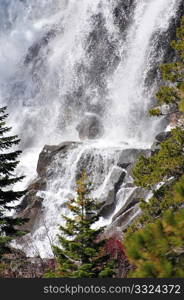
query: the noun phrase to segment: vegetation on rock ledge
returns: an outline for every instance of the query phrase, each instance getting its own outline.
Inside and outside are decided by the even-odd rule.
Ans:
[[[153,190],[153,197],[147,202],[143,200],[141,205],[142,211],[141,217],[127,230],[124,241],[130,261],[135,265],[135,270],[129,273],[128,277],[184,277],[184,235],[183,231],[184,221],[184,132],[183,124],[184,116],[184,39],[184,17],[181,22],[181,26],[177,32],[177,40],[171,43],[177,53],[178,61],[162,65],[161,68],[162,76],[165,81],[166,85],[161,87],[157,94],[158,106],[150,111],[152,116],[163,115],[163,105],[167,105],[168,110],[168,114],[171,119],[173,114],[175,115],[175,128],[171,130],[171,135],[164,141],[160,144],[160,148],[156,151],[148,158],[142,156],[137,163],[133,172],[135,183],[139,186]]]

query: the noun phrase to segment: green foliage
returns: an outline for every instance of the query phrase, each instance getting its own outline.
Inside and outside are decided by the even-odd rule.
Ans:
[[[179,104],[179,111],[182,113],[184,113],[184,99],[182,99]]]
[[[179,100],[179,96],[178,96],[176,88],[168,86],[162,86],[156,95],[157,99],[159,103],[160,104],[164,104],[164,103],[168,104],[173,103],[177,103]]]
[[[92,226],[95,222],[99,220],[100,215],[99,211],[102,205],[89,197],[90,188],[84,173],[81,178],[77,183],[77,195],[76,199],[73,199],[68,202],[68,208],[72,213],[72,217],[62,216],[66,222],[65,226],[60,226],[61,233],[59,236],[59,241],[61,248],[57,246],[53,246],[53,250],[58,262],[58,267],[56,272],[50,272],[45,275],[45,277],[66,277],[70,278],[87,277],[93,278],[100,277],[112,277],[114,273],[114,269],[115,261],[111,260],[109,255],[107,255],[104,248],[105,240],[98,240],[99,235],[103,232],[103,228],[97,229],[93,229]]]
[[[166,85],[161,87],[156,95],[159,106],[150,110],[150,114],[154,116],[162,114],[161,109],[163,104],[167,104],[168,106],[172,107],[171,114],[173,113],[173,108],[180,120],[175,129],[171,130],[171,136],[164,141],[160,143],[160,149],[148,157],[141,156],[136,165],[133,171],[133,176],[136,184],[147,189],[152,189],[153,195],[148,202],[142,200],[141,206],[142,214],[128,229],[125,235],[124,243],[130,260],[135,265],[135,270],[129,273],[129,277],[184,277],[184,235],[183,231],[184,221],[184,211],[183,207],[184,203],[184,127],[183,129],[184,111],[184,18],[182,18],[181,25],[177,32],[177,40],[172,42],[172,46],[177,52],[177,61],[170,63],[161,66],[162,77]],[[163,183],[160,188],[156,187],[158,183]]]
[[[6,107],[2,107],[4,108],[0,108],[0,258],[5,252],[9,251],[8,244],[12,239],[23,234],[24,233],[14,228],[16,225],[20,225],[25,222],[25,220],[21,220],[17,218],[7,217],[7,211],[12,208],[16,208],[12,203],[13,201],[18,200],[25,194],[25,191],[14,191],[11,186],[22,180],[24,177],[16,177],[14,173],[15,169],[19,162],[17,159],[21,152],[19,151],[14,151],[10,152],[10,148],[15,145],[18,145],[20,141],[17,136],[9,136],[5,135],[12,129],[7,127],[5,121],[8,115],[4,113],[6,112]]]
[[[177,57],[177,61],[169,63],[163,64],[160,68],[163,80],[165,81],[165,85],[160,87],[160,88],[156,96],[158,103],[158,105],[162,106],[163,104],[172,105],[174,104],[176,108],[176,111],[184,112],[184,107],[183,109],[184,103],[180,103],[184,101],[184,16],[181,21],[181,26],[178,28],[177,33],[177,39],[171,43],[172,48],[176,51]],[[150,110],[150,114],[154,113],[154,108]],[[158,108],[155,109],[158,113],[159,116]]]
[[[162,181],[165,181],[169,178],[174,176],[175,179],[179,179],[182,175],[184,171],[184,135],[183,126],[181,125],[171,131],[171,135],[168,139],[161,143],[161,149],[155,154],[148,158],[141,156],[134,169],[133,174],[136,184],[143,187],[148,188],[154,188],[156,184]],[[178,61],[171,63],[163,64],[161,67],[162,76],[165,81],[167,85],[161,86],[156,96],[159,104],[175,105],[176,110],[180,111],[180,117],[184,109],[184,67],[183,63],[184,51],[184,16],[181,21],[181,25],[177,32],[177,40],[172,43],[172,47],[177,51],[178,57],[177,55]],[[159,107],[151,109],[150,114],[155,116],[156,115],[160,115],[161,111],[159,113]]]
[[[142,200],[140,207],[141,207],[142,213],[140,217],[128,228],[126,233],[126,237],[128,237],[139,229],[144,227],[145,225],[150,223],[162,216],[165,211],[169,209],[176,211],[184,204],[184,174],[178,181],[174,180],[172,184],[168,184],[164,185],[159,189],[158,190],[153,192],[153,195],[149,201]]]
[[[160,108],[153,108],[149,110],[150,117],[151,116],[160,116],[162,114]]]
[[[173,176],[178,179],[184,172],[184,131],[180,128],[176,128],[171,131],[171,135],[168,139],[161,143],[161,148],[158,152],[151,156],[147,158],[148,157],[141,156],[137,163],[136,163],[135,167],[133,171],[133,176],[135,180],[135,184],[149,189],[154,187],[155,185],[163,180],[166,180]]]
[[[127,252],[131,261],[136,265],[136,270],[130,273],[129,277],[145,278],[146,277],[166,278],[179,277],[184,277],[184,234],[183,230],[184,222],[184,209],[179,210],[181,211],[176,212],[172,210],[168,210],[164,213],[163,217],[159,219],[156,222],[146,225],[143,229],[139,230],[131,235],[129,237],[126,241]]]
[[[181,82],[183,82],[184,78],[184,74],[183,72],[184,66],[182,62],[178,61],[173,63],[164,64],[160,67],[162,74],[162,76],[164,80],[170,82],[170,83],[174,83],[176,87],[179,87]]]
[[[177,30],[177,40],[172,42],[172,46],[178,53],[182,62],[184,62],[184,15],[181,20],[181,25]]]

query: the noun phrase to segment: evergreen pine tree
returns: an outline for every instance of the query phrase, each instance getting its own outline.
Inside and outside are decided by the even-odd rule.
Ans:
[[[183,175],[184,171],[184,129],[177,127],[179,128],[172,129],[170,137],[160,144],[161,149],[148,158],[143,156],[142,155],[134,167],[133,174],[134,179],[136,185],[149,189],[154,189],[155,185],[163,180],[165,181],[174,176],[177,180]]]
[[[149,201],[142,200],[140,204],[140,205],[142,212],[141,216],[127,229],[126,234],[127,237],[138,230],[143,227],[147,224],[154,222],[155,219],[157,219],[162,216],[165,211],[170,209],[174,212],[176,212],[181,208],[182,208],[184,200],[184,176],[182,176],[179,181],[174,181],[173,183],[168,185],[164,185],[159,189],[158,190],[153,192],[153,195]]]
[[[184,234],[183,230],[184,222],[184,208],[176,212],[172,210],[168,210],[164,212],[163,216],[152,223],[148,224],[141,229],[130,235],[129,236],[126,241],[126,245],[127,251],[130,261],[136,265],[136,269],[132,272],[129,273],[128,277],[146,278],[149,277],[161,278],[184,277]]]
[[[175,128],[171,132],[170,137],[160,144],[160,149],[149,158],[142,156],[137,163],[133,171],[134,180],[137,185],[147,188],[154,188],[155,185],[163,180],[164,182],[171,177],[174,177],[177,181],[184,173],[184,108],[184,38],[184,16],[181,20],[181,25],[177,30],[177,39],[170,44],[176,52],[176,56],[177,60],[173,62],[164,64],[160,66],[162,77],[166,85],[161,86],[156,96],[158,101],[158,106],[150,111],[151,115],[156,116],[160,114],[162,115],[162,106],[167,105],[170,109],[168,109],[166,114],[173,115],[176,117],[175,123],[176,121]]]
[[[72,277],[70,278],[87,277],[93,278],[100,277],[113,277],[115,262],[106,252],[104,247],[106,240],[98,240],[99,236],[103,232],[103,228],[95,229],[91,227],[100,217],[99,211],[102,205],[89,197],[90,190],[89,185],[86,181],[86,176],[83,174],[80,180],[77,181],[77,195],[76,199],[70,200],[67,205],[73,216],[74,217],[62,216],[66,222],[65,226],[60,226],[61,233],[59,236],[59,242],[62,247],[55,246],[53,247],[54,253],[58,261],[58,267],[55,273],[47,273],[45,277]]]
[[[18,145],[20,141],[17,136],[9,136],[5,135],[12,129],[7,127],[5,121],[8,115],[6,113],[6,107],[2,107],[0,110],[0,257],[9,250],[8,243],[14,238],[19,235],[24,234],[15,228],[16,225],[21,225],[25,220],[20,219],[7,216],[8,211],[16,208],[12,203],[16,200],[19,200],[25,193],[25,191],[14,191],[12,187],[14,184],[22,180],[24,176],[16,177],[14,172],[19,162],[17,159],[21,152],[22,151],[10,151],[10,148],[15,145]]]
[[[160,148],[149,158],[142,156],[138,161],[133,171],[134,180],[137,185],[148,189],[152,189],[153,195],[149,202],[143,201],[141,205],[142,215],[138,218],[136,222],[129,227],[125,235],[124,243],[127,250],[128,257],[135,266],[135,270],[129,274],[129,277],[184,277],[184,237],[183,233],[184,217],[184,211],[183,207],[184,199],[184,16],[181,21],[181,25],[177,32],[177,40],[171,43],[177,54],[177,61],[162,65],[161,68],[162,75],[165,85],[160,88],[157,94],[158,106],[150,111],[151,116],[162,115],[162,106],[167,105],[170,109],[171,114],[174,112],[176,119],[175,129],[171,130],[170,135],[165,141],[160,144]],[[155,190],[156,185],[162,181],[163,185]]]

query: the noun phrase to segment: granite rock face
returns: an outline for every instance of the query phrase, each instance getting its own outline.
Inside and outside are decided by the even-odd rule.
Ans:
[[[45,145],[42,151],[39,156],[37,167],[37,172],[40,177],[42,177],[46,176],[47,169],[48,169],[54,157],[57,153],[62,152],[63,156],[67,153],[66,152],[75,147],[76,143],[77,142],[72,142],[68,141],[70,142],[64,142],[58,145],[59,146]]]
[[[55,214],[62,215],[62,209],[65,208],[65,201],[62,203],[62,195],[59,201],[53,199],[57,196],[52,192],[52,197],[51,202],[45,201],[46,192],[51,194],[50,186],[50,182],[53,182],[58,177],[56,193],[58,194],[60,181],[70,171],[72,177],[74,174],[73,180],[78,178],[82,170],[86,170],[90,180],[93,182],[92,188],[100,191],[96,200],[104,203],[101,212],[104,220],[109,219],[110,223],[108,221],[107,229],[108,235],[114,236],[114,232],[124,230],[140,212],[139,205],[140,200],[146,196],[148,192],[140,188],[135,187],[131,174],[132,169],[140,154],[150,155],[150,150],[140,149],[117,149],[113,148],[110,152],[102,157],[102,152],[106,150],[85,146],[89,144],[79,142],[64,142],[56,146],[46,145],[40,153],[37,167],[38,178],[29,185],[27,194],[20,205],[17,216],[23,218],[28,218],[29,222],[26,223],[20,228],[32,234],[37,231],[44,221],[46,226],[52,227],[52,219],[48,220],[50,225],[47,225],[47,218],[45,218],[45,211],[56,209]],[[67,170],[68,166],[66,162],[76,155],[75,169]],[[25,243],[25,238],[23,238],[21,243]]]
[[[19,206],[16,215],[16,217],[29,219],[30,220],[20,227],[24,231],[31,232],[35,230],[38,222],[42,215],[42,205],[44,198],[40,196],[42,192],[47,190],[47,186],[48,180],[52,173],[49,168],[53,161],[57,153],[61,152],[64,159],[68,151],[74,148],[76,143],[74,142],[64,142],[56,146],[45,145],[39,156],[37,167],[37,171],[38,177],[28,186],[26,195]]]

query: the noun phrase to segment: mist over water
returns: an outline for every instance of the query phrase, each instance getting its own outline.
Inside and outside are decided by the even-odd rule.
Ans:
[[[13,126],[13,133],[17,133],[21,139],[21,148],[23,152],[19,170],[27,176],[22,185],[26,185],[36,174],[36,165],[39,153],[45,144],[56,144],[66,140],[79,140],[76,126],[86,113],[97,113],[104,127],[104,133],[100,140],[91,142],[87,141],[71,152],[64,163],[64,169],[58,168],[57,176],[49,182],[47,191],[44,195],[44,210],[42,223],[37,224],[37,229],[32,235],[32,239],[36,241],[42,256],[48,256],[50,252],[43,222],[47,223],[50,235],[55,235],[57,231],[57,225],[60,221],[60,214],[53,220],[56,213],[73,190],[78,164],[81,158],[90,153],[96,157],[96,164],[92,166],[91,174],[94,184],[95,195],[100,196],[103,192],[104,180],[118,158],[117,150],[126,147],[132,148],[149,147],[157,133],[165,127],[162,120],[148,117],[148,109],[154,102],[154,95],[158,85],[159,78],[158,65],[167,59],[169,41],[168,32],[170,24],[176,16],[181,0],[173,0],[105,0],[0,0],[0,99],[1,105],[7,105],[9,113],[9,124]],[[103,164],[103,177],[99,176],[98,165],[102,158]],[[29,255],[33,255],[33,250],[27,251]]]
[[[111,101],[110,116],[107,120],[108,124],[110,120],[111,134],[117,135],[117,137],[124,136],[126,141],[133,140],[133,143],[137,143],[141,142],[150,144],[158,128],[159,123],[148,116],[148,109],[153,100],[155,91],[158,87],[156,78],[152,77],[153,81],[151,85],[146,85],[146,79],[150,70],[153,66],[153,64],[157,64],[157,66],[161,63],[164,55],[164,51],[155,59],[153,50],[160,37],[159,33],[167,30],[169,22],[175,14],[178,1],[164,1],[166,0],[156,1],[137,1],[134,13],[125,41],[122,46],[121,50],[121,61],[113,75],[108,82],[109,82],[109,86]],[[153,44],[151,43],[155,32],[157,33],[157,37]]]

